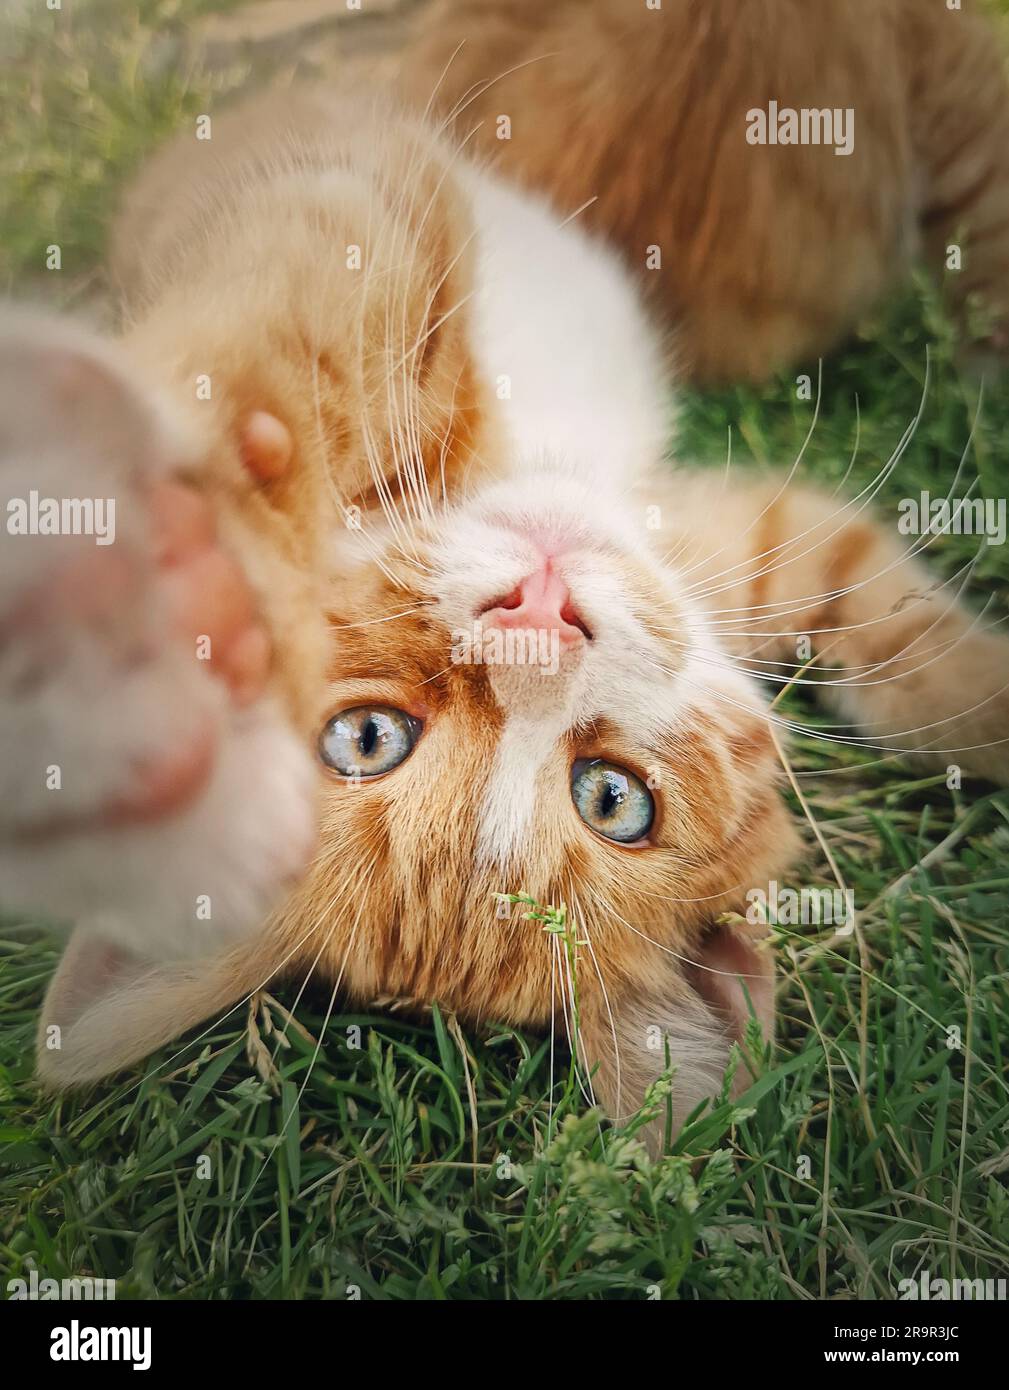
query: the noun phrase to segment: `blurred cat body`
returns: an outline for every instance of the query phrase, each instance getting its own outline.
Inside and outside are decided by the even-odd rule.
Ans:
[[[343,710],[391,708],[421,731],[408,757],[382,776],[342,776],[317,762],[317,851],[291,887],[291,863],[277,865],[274,915],[206,923],[206,954],[194,960],[173,936],[193,914],[192,883],[175,858],[161,868],[158,891],[180,886],[173,914],[75,934],[40,1015],[39,1071],[54,1086],[82,1083],[123,1066],[285,973],[322,980],[358,1004],[393,996],[420,1008],[434,1001],[466,1018],[545,1028],[570,1016],[572,983],[558,939],[518,912],[502,917],[501,893],[567,906],[579,937],[580,1054],[609,1113],[627,1114],[672,1055],[678,1120],[715,1090],[752,1011],[771,1034],[774,968],[761,931],[743,919],[749,887],[785,878],[799,842],[779,796],[778,738],[750,671],[793,658],[799,628],[848,675],[836,688],[848,716],[870,727],[873,748],[915,748],[934,767],[958,747],[962,764],[1009,774],[1006,735],[1009,643],[984,633],[857,504],[764,480],[729,490],[661,463],[669,408],[662,347],[611,253],[478,169],[424,125],[371,105],[303,95],[218,118],[200,168],[189,139],[155,158],[126,203],[116,258],[131,304],[119,365],[94,358],[103,388],[129,401],[157,386],[181,435],[157,453],[213,502],[225,540],[254,587],[275,645],[274,677],[264,700],[300,746],[272,751],[268,778],[242,786],[243,812],[284,841],[273,786],[297,784],[305,751]],[[655,816],[636,844],[620,844],[591,828],[572,800],[572,764],[599,759],[627,770],[651,791]],[[511,629],[527,620],[559,635],[558,669],[453,660],[454,636],[476,623]],[[290,467],[264,483],[242,466],[242,427],[251,411],[270,411],[294,440]],[[120,831],[84,837],[108,879],[94,907],[115,915]],[[37,863],[55,879],[70,865],[67,841],[39,838]],[[222,853],[201,893],[237,902],[217,876],[243,872],[235,855]],[[148,698],[152,739],[177,690],[167,673]],[[110,670],[106,701],[83,724],[116,719],[116,672]],[[200,804],[177,813],[175,832],[199,826]],[[49,684],[70,701],[72,671],[57,669]],[[957,671],[972,662],[970,709]],[[199,833],[227,840],[227,819]],[[35,901],[45,904],[44,874],[34,876]]]
[[[621,248],[642,289],[677,331],[680,371],[701,380],[761,379],[777,368],[812,359],[833,345],[920,256],[946,280],[951,299],[961,310],[978,300],[990,317],[990,343],[1004,354],[1009,344],[1009,105],[1004,46],[980,5],[949,6],[937,0],[857,0],[812,4],[804,0],[710,0],[700,9],[688,0],[652,5],[625,0],[438,0],[418,11],[415,32],[402,51],[401,88],[422,105],[437,86],[436,108],[498,173],[552,198],[562,217],[574,213]],[[846,118],[843,159],[816,139],[752,143],[754,122],[773,121],[779,106],[801,119]]]

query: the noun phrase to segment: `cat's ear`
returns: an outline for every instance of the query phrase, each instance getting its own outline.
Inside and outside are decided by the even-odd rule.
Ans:
[[[127,1067],[207,1019],[227,1009],[267,981],[262,949],[248,946],[208,960],[189,960],[160,964],[145,959],[88,931],[77,930],[72,936],[47,991],[40,1014],[36,1042],[36,1072],[47,1089],[60,1090],[97,1080]]]
[[[585,1071],[592,1072],[595,1098],[616,1122],[627,1120],[639,1107],[647,1089],[669,1063],[674,1069],[672,1105],[675,1132],[700,1103],[721,1091],[733,1041],[741,1044],[754,1017],[767,1041],[774,1036],[774,966],[765,929],[729,920],[714,924],[687,961],[668,960],[646,984],[595,998],[590,990],[583,1002],[579,1051]],[[739,1095],[754,1081],[745,1051],[733,1078],[732,1095]],[[653,1154],[660,1151],[663,1126],[652,1126],[642,1135]]]
[[[700,949],[692,963],[684,966],[685,978],[700,999],[727,1028],[730,1039],[741,1041],[752,1018],[756,1019],[766,1040],[772,1040],[774,1031],[774,968],[767,928],[753,926],[734,917],[713,926],[703,939]],[[737,1075],[736,1083],[748,1084],[745,1077]]]

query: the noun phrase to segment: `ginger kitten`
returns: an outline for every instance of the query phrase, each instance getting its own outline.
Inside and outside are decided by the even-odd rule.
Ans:
[[[320,979],[365,1005],[380,995],[441,1004],[468,1019],[563,1027],[571,987],[556,939],[517,914],[501,919],[500,893],[567,905],[582,942],[580,1056],[611,1116],[631,1113],[671,1052],[677,1122],[717,1088],[752,1009],[771,1034],[774,966],[760,928],[718,919],[745,906],[747,889],[785,875],[799,844],[779,794],[778,729],[754,677],[769,659],[796,670],[794,633],[807,632],[833,672],[826,686],[872,746],[1009,780],[1009,642],[984,630],[866,511],[866,497],[848,502],[764,480],[731,490],[663,463],[669,404],[662,350],[625,273],[608,250],[477,167],[439,134],[378,104],[305,94],[216,117],[212,143],[181,139],[155,158],[127,201],[117,259],[130,305],[121,342],[106,347],[50,324],[12,323],[0,345],[8,398],[0,465],[7,497],[37,486],[119,500],[126,564],[78,536],[59,554],[41,537],[4,543],[2,707],[18,731],[6,777],[0,858],[7,902],[74,912],[81,920],[40,1011],[38,1066],[48,1085],[70,1086],[114,1072],[282,974]],[[72,816],[45,786],[45,768],[62,761]],[[270,638],[271,666],[256,657],[261,628]]]

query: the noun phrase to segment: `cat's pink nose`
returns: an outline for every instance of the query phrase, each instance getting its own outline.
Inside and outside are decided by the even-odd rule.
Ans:
[[[573,645],[584,638],[591,638],[591,633],[574,607],[568,587],[548,561],[543,568],[526,577],[507,597],[482,612],[484,625],[507,629],[528,629],[557,632],[562,644]]]

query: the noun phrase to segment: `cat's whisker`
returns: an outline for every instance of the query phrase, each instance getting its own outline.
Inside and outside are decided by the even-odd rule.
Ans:
[[[412,554],[411,538],[395,503],[389,483],[384,458],[375,438],[371,423],[371,408],[376,399],[376,393],[365,394],[365,406],[362,412],[361,426],[370,474],[382,511],[403,554]],[[366,245],[372,250],[366,260],[365,287],[371,287],[375,273],[371,266],[380,260],[379,247],[372,248],[371,228],[375,194],[371,188],[369,203],[369,216]],[[399,241],[389,249],[391,264],[402,266],[413,265],[416,254],[416,245],[402,248],[410,254],[401,258],[396,254],[399,248]],[[396,454],[397,444],[397,417],[393,411],[389,434],[397,476],[401,472]],[[360,361],[364,361],[364,313],[358,319]],[[386,413],[389,414],[388,387],[389,375],[377,389],[386,391]],[[396,237],[402,240],[404,236],[397,217],[394,224]],[[385,303],[388,342],[390,299],[387,295]],[[401,202],[409,190],[401,189]]]
[[[742,624],[789,616],[794,613],[805,611],[809,608],[835,602],[839,599],[861,590],[877,582],[905,564],[909,560],[915,558],[936,539],[936,534],[930,533],[925,544],[917,544],[906,551],[898,553],[887,565],[855,583],[831,591],[766,603],[746,605],[740,607],[702,611],[700,625],[722,636],[726,623],[734,621]],[[972,563],[976,562],[986,543],[982,541]],[[721,618],[717,615],[734,615]],[[735,617],[738,613],[745,616]]]
[[[797,536],[791,536],[777,546],[771,547],[755,558],[749,558],[730,567],[696,585],[687,587],[686,593],[699,602],[735,587],[740,582],[750,583],[792,565],[821,549],[835,539],[849,523],[863,513],[872,503],[886,480],[895,469],[914,436],[924,410],[928,380],[928,367],[926,367],[925,385],[918,413],[906,429],[898,445],[887,464],[874,482],[831,515],[818,521]],[[765,557],[783,550],[790,552],[808,536],[831,524],[835,517],[844,516],[858,502],[862,503],[825,537],[806,549],[795,553],[788,553],[787,557],[739,578],[718,585],[714,582],[733,572],[747,568]],[[951,487],[955,487],[968,452],[973,435],[973,428]],[[917,553],[914,546],[909,553]]]
[[[410,409],[403,410],[395,387],[395,371],[391,370],[385,379],[385,409],[389,422],[387,438],[392,455],[393,473],[403,502],[404,512],[402,518],[397,511],[397,535],[402,546],[404,534],[409,538],[411,558],[420,562],[416,547],[416,533],[418,525],[422,527],[429,511],[420,480],[423,476],[423,452],[417,434],[413,413]],[[410,404],[410,384],[402,359],[403,393],[406,403]],[[387,483],[382,491],[387,492],[392,506],[392,495]]]
[[[393,364],[386,380],[386,385],[409,358],[413,370],[415,375],[420,365],[420,349],[443,324],[471,298],[471,291],[444,313],[419,336],[408,351],[406,344],[406,287],[404,285],[400,340],[403,344],[403,356]],[[407,454],[407,473],[418,501],[426,504],[428,517],[435,518],[427,478],[420,463],[424,453],[417,432],[417,421],[411,416],[407,422],[407,432],[413,439],[413,452]],[[443,184],[452,172],[466,145],[475,133],[475,128],[453,148],[448,163],[436,182],[420,219],[420,227],[411,240],[410,265],[416,260],[418,246]],[[445,268],[428,297],[424,318],[426,323],[436,298],[475,237],[475,227],[465,239]],[[386,341],[392,342],[391,304],[386,303]],[[402,459],[396,456],[396,474],[405,497],[407,490],[403,485]],[[408,191],[404,187],[400,192],[399,206],[402,207]],[[393,452],[396,452],[397,425],[393,423]],[[397,421],[397,412],[392,410],[393,421]],[[410,400],[410,392],[407,388],[406,396]],[[423,477],[417,479],[417,469]]]
[[[775,716],[771,710],[761,710],[760,717],[768,723],[804,737],[831,743],[856,746],[886,753],[900,751],[906,756],[924,752],[941,755],[981,750],[1009,743],[1009,739],[989,740],[979,744],[962,745],[956,748],[936,748],[930,744],[919,744],[896,751],[892,744],[877,744],[856,734],[835,735]],[[984,699],[967,708],[955,711],[932,723],[894,731],[887,736],[892,739],[907,738],[947,724],[954,719],[962,719],[989,704],[1009,689],[1008,682]],[[683,674],[659,663],[647,662],[668,676],[675,676],[705,698],[714,697],[746,713],[753,714],[754,710],[717,689],[698,686]],[[826,727],[845,728],[849,725],[840,724]]]
[[[441,71],[434,83],[423,109],[422,122],[426,125],[432,118],[435,101],[456,58],[465,45],[466,40],[462,39],[456,46],[443,66]]]
[[[439,454],[439,477],[441,492],[441,504],[445,507],[448,503],[448,491],[446,471],[446,461],[451,433],[447,427],[440,441]],[[448,418],[453,419],[455,415],[457,395],[464,368],[460,367],[453,385]]]
[[[708,974],[730,978],[736,978],[740,972],[732,971],[724,971],[705,964],[660,942],[632,924],[615,909],[608,899],[587,885],[600,910],[647,943],[685,965]],[[644,894],[664,902],[687,903],[691,904],[710,900],[707,898],[685,898],[668,895]],[[710,897],[722,900],[730,893],[737,889],[741,889],[745,886],[741,884],[731,885]],[[751,978],[760,978],[755,975]]]
[[[419,375],[422,347],[472,296],[468,293],[419,334],[410,348],[406,347],[407,306],[404,287],[401,320],[402,355],[391,367],[387,376],[387,402],[393,423],[392,440],[397,475],[407,504],[415,503],[413,510],[417,520],[426,515],[430,520],[434,513],[426,474],[422,465],[423,451],[418,430],[419,424],[413,412],[406,412],[405,434],[407,438],[405,479],[403,466],[404,457],[397,447],[402,427],[391,383],[397,373],[401,373],[404,384],[404,397],[409,403],[420,390]],[[440,277],[430,292],[424,317],[426,324],[439,293],[473,240],[475,229],[467,237],[442,271]],[[421,216],[419,229],[413,241],[414,255],[438,195],[460,152],[454,151],[448,167],[440,176]],[[387,341],[392,341],[390,317],[392,306],[387,302]]]
[[[362,518],[353,528],[368,551],[370,559],[386,577],[394,587],[402,587],[402,582],[386,562],[386,557],[391,553],[406,555],[398,540],[393,537],[384,545],[382,539],[372,535]],[[331,488],[336,506],[346,521],[348,504],[345,499],[338,496]]]
[[[760,661],[758,666],[753,665],[753,658],[728,654],[731,664],[745,674],[759,680],[780,684],[786,689],[794,685],[811,685],[818,688],[845,687],[861,689],[884,685],[919,674],[937,661],[945,659],[962,643],[971,637],[991,632],[1009,620],[1002,618],[981,627],[980,622],[991,603],[990,599],[969,626],[947,640],[924,647],[917,646],[921,640],[946,614],[940,615],[927,629],[915,634],[899,649],[876,662],[857,664],[830,664],[821,668],[825,671],[839,672],[851,678],[840,679],[820,677],[810,679],[789,675],[788,670],[800,672],[818,664],[819,658],[794,663],[786,662]],[[910,648],[918,648],[914,654],[915,663],[898,673],[879,680],[865,679],[901,660]],[[685,644],[676,643],[692,654],[695,660],[718,669],[724,664],[716,657],[703,657]],[[871,728],[874,722],[859,718],[859,727]],[[766,668],[775,666],[785,668],[784,675]],[[926,662],[917,658],[931,656]]]
[[[428,324],[426,328],[402,354],[390,369],[390,376],[401,369],[405,363],[416,358],[426,341],[439,331],[444,324],[473,298],[473,292],[469,291],[464,296],[442,313],[440,317]],[[458,254],[447,267],[442,278],[434,287],[428,301],[428,309],[433,308],[437,295],[448,276],[455,267],[459,259],[472,239],[472,235],[466,241]]]
[[[422,611],[424,605],[419,604],[412,607],[370,619],[347,623],[336,623],[331,621],[327,624],[331,630],[343,630],[364,628],[401,619]]]
[[[688,559],[693,557],[701,547],[701,539],[697,536],[683,536],[672,551],[660,558],[660,564],[671,569],[676,568],[676,563],[683,554],[687,553]]]
[[[463,114],[472,102],[482,96],[495,85],[515,73],[535,64],[560,55],[556,50],[538,55],[515,64],[499,73],[496,77],[482,80],[473,84],[462,94],[453,107],[449,110],[438,128],[440,134],[444,134],[459,116]],[[462,46],[461,44],[456,48],[456,54]]]
[[[412,549],[400,515],[389,487],[382,461],[375,443],[367,413],[362,416],[362,433],[365,444],[371,475],[381,506],[382,512],[404,554],[412,554]],[[396,577],[388,570],[383,561],[379,560],[379,566],[389,579],[396,583]]]
[[[558,936],[551,934],[550,939],[558,959],[561,984],[562,1016],[579,1089],[587,1106],[593,1106],[595,1102],[591,1080],[587,1077],[583,1063],[577,1019],[576,985],[572,974],[571,963],[566,950],[562,948]]]
[[[414,546],[417,527],[422,520],[424,512],[423,498],[418,483],[418,475],[423,472],[422,451],[416,436],[415,422],[414,371],[418,358],[407,360],[406,339],[408,319],[407,286],[409,282],[409,276],[403,282],[400,305],[394,307],[398,315],[401,355],[398,361],[393,361],[386,375],[386,408],[391,423],[390,436],[395,474],[405,506],[407,526]],[[386,312],[386,338],[390,346],[395,342],[393,330],[394,305],[387,301]],[[417,253],[417,244],[423,234],[425,214],[413,250],[413,258]],[[402,401],[398,394],[398,383],[402,381]]]
[[[318,921],[316,930],[341,900],[346,901],[365,900],[374,875],[374,863],[366,866],[363,877],[355,877],[351,884],[341,883],[340,887],[330,899]],[[289,1017],[293,1017],[323,954],[328,948],[338,927],[342,925],[344,918],[338,911],[307,971],[289,1010]],[[286,1038],[289,1025],[285,1028],[282,1036]]]
[[[875,499],[905,453],[918,429],[926,405],[930,370],[930,356],[926,347],[926,368],[918,410],[903,432],[901,438],[887,462],[866,485],[863,489],[830,516],[822,519],[797,536],[790,536],[780,544],[709,577],[704,583],[713,585],[714,581],[736,570],[744,568],[780,550],[794,547],[808,535],[829,524],[835,517],[843,515],[861,501],[853,515],[859,516]],[[969,452],[980,411],[981,399],[980,395],[971,430],[950,489],[950,496],[956,486]],[[734,586],[736,582],[749,582],[784,566],[775,565],[716,588],[709,588],[704,591],[708,596]],[[777,502],[787,489],[788,480],[760,515],[765,515]],[[783,564],[790,564],[819,548],[824,542],[819,542],[811,550],[790,556]],[[858,433],[856,433],[856,445],[847,471],[850,472],[858,445]],[[831,539],[843,529],[839,526],[827,539]],[[693,586],[690,592],[698,592],[700,586]]]
[[[831,495],[835,496],[844,489],[853,470],[859,453],[861,434],[861,424],[860,403],[858,393],[854,392],[853,397],[855,412],[855,440],[847,468]]]
[[[434,439],[434,432],[424,424],[419,411],[411,409],[406,412],[405,425],[405,450],[410,469],[409,475],[415,498],[416,521],[415,534],[433,521],[434,511],[425,464],[425,434]],[[404,397],[411,405],[418,401],[422,410],[424,390],[420,377],[423,357],[418,344],[409,355],[405,351],[405,322],[404,318],[404,356],[400,372],[402,378]],[[429,300],[429,307],[433,305],[433,300]],[[428,334],[420,342],[427,341]]]
[[[701,687],[691,680],[681,671],[661,663],[646,659],[648,664],[664,675],[676,678],[702,696],[715,698],[746,714],[756,713],[752,707],[745,705],[717,688]],[[761,709],[759,718],[775,724],[789,732],[831,743],[848,744],[859,742],[855,737],[825,733],[822,729],[817,729],[773,715],[769,709]],[[849,723],[824,726],[827,728],[850,729]]]
[[[795,770],[795,776],[800,779],[808,779],[841,775],[850,778],[871,768],[887,767],[908,757],[908,749],[889,752],[877,758],[860,760],[856,766],[842,764],[821,768]]]
[[[887,462],[854,498],[849,500],[833,515],[838,515],[849,508],[862,497],[873,498],[895,467],[914,434],[924,409],[928,387],[929,355],[926,347],[926,372],[922,395],[916,415],[905,428],[897,447]],[[810,428],[789,473],[784,478],[779,489],[743,532],[734,539],[736,543],[758,525],[786,493],[793,479],[816,426],[822,385],[822,359],[818,369],[817,401]],[[776,547],[720,571],[707,579],[709,583],[757,561],[774,552]],[[857,419],[856,432],[856,443],[849,466],[849,473],[857,451],[860,424]],[[708,563],[729,548],[724,546],[713,556],[700,563]]]
[[[897,553],[886,566],[854,584],[831,591],[779,600],[748,604],[733,608],[713,609],[704,608],[705,621],[714,630],[721,631],[726,623],[733,621],[744,623],[758,622],[767,617],[785,617],[820,603],[830,603],[868,586],[889,574],[910,560],[916,559],[937,541],[940,533],[930,530],[925,532],[905,551]],[[769,573],[797,562],[828,544],[843,528],[839,529],[810,549],[770,567],[762,573]],[[953,516],[958,516],[967,503],[978,484],[976,478],[966,490]],[[755,574],[737,582],[749,583],[763,574]],[[703,604],[703,597],[694,596],[694,601]],[[986,542],[982,540],[979,551],[983,550]],[[724,589],[731,589],[737,585],[726,585]],[[736,614],[745,615],[735,619]]]
[[[319,374],[319,356],[317,345],[313,345],[311,369],[311,377],[316,435],[320,450],[325,453],[325,433],[322,418],[322,407]],[[334,506],[341,517],[346,518],[348,505],[347,499],[337,488],[331,467],[325,469],[325,482]],[[361,533],[375,563],[392,582],[396,583],[396,577],[386,565],[379,547],[362,528]],[[366,411],[361,421],[371,473],[377,484],[379,475],[384,479],[384,469],[375,467],[373,450],[369,447],[370,435]],[[394,533],[398,530],[398,517],[392,504],[379,487],[379,493],[385,515]]]
[[[805,438],[788,473],[782,482],[780,489],[764,508],[751,522],[740,535],[733,539],[736,544],[759,524],[763,518],[782,496],[801,465],[806,450],[813,436],[818,421],[822,391],[822,359],[818,360],[818,372],[817,391],[812,418]],[[728,543],[711,557],[715,559],[729,548]],[[728,572],[739,567],[738,565],[722,573]],[[731,445],[729,457],[731,460]]]
[[[431,315],[438,297],[449,278],[471,246],[476,236],[475,227],[462,241],[457,251],[448,261],[429,293],[423,318],[424,330],[417,335],[408,350],[405,343],[406,323],[405,311],[403,317],[403,354],[390,370],[395,373],[409,361],[413,375],[418,378],[422,355],[421,349],[450,319],[472,299],[474,291],[469,291],[446,310],[437,319],[431,320]],[[444,181],[440,179],[422,218],[422,229],[432,209],[435,197]],[[418,438],[416,442],[418,457],[420,453]],[[416,381],[418,392],[421,385]]]
[[[835,858],[805,796],[796,779],[789,760],[775,732],[772,728],[769,732],[779,760],[806,819],[812,830],[846,903],[852,901],[851,892],[838,866]],[[859,929],[855,925],[856,937]]]
[[[928,540],[894,556],[890,563],[855,583],[836,589],[813,594],[793,595],[785,599],[721,609],[701,610],[698,625],[710,630],[721,636],[726,634],[730,623],[746,624],[788,617],[812,608],[829,604],[869,586],[885,577],[911,559],[915,559],[936,540],[936,534],[930,533]],[[984,549],[986,542],[982,541],[978,554]]]
[[[405,514],[402,518],[411,549],[415,553],[415,530],[417,518],[418,499],[414,479],[416,464],[408,439],[411,406],[409,384],[405,388],[405,401],[401,404],[397,395],[397,377],[401,369],[394,362],[384,376],[385,414],[389,424],[387,436],[393,464],[393,475],[398,483]],[[410,280],[405,277],[401,293],[402,304],[394,309],[392,298],[388,297],[385,304],[385,341],[390,345],[395,341],[393,333],[393,316],[396,311],[402,326],[400,337],[404,338],[407,313],[407,286]]]
[[[576,934],[582,931],[599,984],[607,1017],[613,1045],[615,1072],[615,1108],[617,1114],[621,1114],[621,1053],[615,1019],[609,996],[598,959],[592,943],[588,915],[583,910],[576,890],[570,885],[568,894],[574,918],[573,928]],[[587,1057],[584,1061],[590,1087],[592,1077],[588,1075],[588,1062]],[[578,1046],[582,1047],[580,1037]]]
[[[780,661],[758,657],[752,653],[739,654],[730,651],[725,654],[735,667],[757,678],[769,680],[779,679],[770,668],[800,671],[822,660],[823,652],[816,660]],[[940,614],[929,627],[913,635],[904,646],[880,661],[864,663],[833,663],[821,669],[844,672],[874,672],[899,659],[908,648],[917,644],[944,615]],[[718,657],[702,657],[691,644],[668,637],[669,642],[694,655],[696,659],[718,666],[722,663]],[[947,652],[968,634],[962,633],[955,638],[920,650],[917,655],[925,655],[934,651]],[[977,632],[991,632],[1009,619],[1001,618],[992,623],[976,628]],[[975,631],[975,625],[991,603],[990,599],[967,631]],[[853,625],[853,629],[873,625],[868,623]],[[839,628],[825,630],[832,633],[849,630]],[[830,684],[834,682],[817,680],[815,684]]]
[[[550,994],[549,1063],[547,1133],[550,1139],[553,1135],[553,1120],[554,1114],[556,1037],[557,983],[557,954],[551,945],[550,952]]]
[[[557,224],[559,230],[567,226],[591,206],[598,201],[599,194],[595,194],[583,202],[580,206],[567,216],[564,220]]]
[[[453,668],[451,661],[450,664],[419,683],[420,686],[434,682],[450,672]]]
[[[428,432],[412,408],[404,410],[405,422],[402,427],[405,438],[405,448],[397,457],[396,468],[401,487],[408,501],[412,525],[423,527],[433,520],[434,513],[424,461],[424,447],[421,431]],[[406,322],[404,313],[403,328],[403,351],[399,366],[405,401],[409,407],[423,394],[420,373],[422,358],[420,347],[435,330],[435,324],[415,344],[410,353],[406,352],[405,339]],[[428,303],[428,313],[433,305],[433,294]],[[406,464],[406,478],[404,482],[403,465],[404,460]]]
[[[879,681],[867,680],[860,676],[850,680],[816,680],[811,683],[826,686],[851,686],[861,688],[888,684],[908,676],[914,676],[950,654],[959,644],[978,632],[988,631],[999,624],[995,623],[983,628],[978,625],[993,600],[989,599],[982,610],[974,618],[970,624],[953,638],[916,651],[915,658],[934,652],[938,653],[928,661],[919,661],[902,672]],[[910,637],[904,646],[889,655],[883,660],[865,667],[831,667],[827,669],[845,671],[864,670],[871,675],[900,660],[909,649],[916,646],[932,629],[955,610],[958,594],[946,610],[938,615],[928,627]],[[870,729],[875,721],[866,721],[862,719],[859,726]],[[785,684],[798,683],[797,678]],[[816,664],[808,661],[807,666]],[[999,623],[1007,620],[1000,618]]]
[[[920,602],[928,602],[963,573],[962,582],[945,609],[940,611],[928,626],[914,633],[905,646],[890,654],[884,661],[859,665],[832,666],[831,669],[846,671],[878,670],[899,659],[907,649],[921,641],[940,622],[955,611],[967,587],[981,551],[975,556],[949,579],[900,611],[902,615],[909,614]],[[791,636],[835,635],[860,631],[894,620],[894,613],[887,614],[855,624],[842,624],[799,632],[743,633],[721,633],[719,637],[733,636],[746,640],[753,636],[762,636],[770,640]],[[969,628],[947,643],[921,649],[919,655],[938,650],[949,650],[974,630],[982,632],[993,630],[1009,620],[1006,616],[980,628],[978,624],[993,602],[990,598],[974,618]],[[751,653],[737,654],[730,649],[727,654],[736,665],[747,670],[744,664],[756,661],[758,665],[798,669],[810,664],[809,660],[792,662],[758,659]],[[695,650],[690,644],[668,635],[665,640],[688,651]],[[775,678],[769,673],[759,671],[751,673],[770,679]]]

